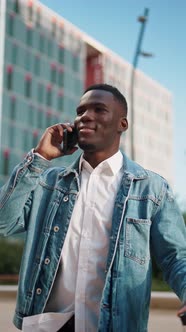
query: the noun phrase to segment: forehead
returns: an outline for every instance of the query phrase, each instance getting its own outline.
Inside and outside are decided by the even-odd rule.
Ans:
[[[106,105],[110,105],[109,104],[114,102],[115,100],[113,94],[110,92],[102,90],[91,90],[87,92],[81,97],[79,105],[92,104],[98,103],[102,103]]]

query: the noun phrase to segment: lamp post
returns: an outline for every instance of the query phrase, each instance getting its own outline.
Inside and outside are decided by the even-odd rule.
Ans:
[[[144,15],[138,17],[138,21],[141,23],[141,27],[139,33],[137,44],[136,48],[132,65],[133,65],[131,75],[131,79],[130,90],[131,88],[130,95],[130,102],[131,122],[131,159],[135,161],[135,142],[134,135],[135,129],[134,131],[135,123],[135,119],[134,100],[134,90],[135,78],[135,74],[138,62],[139,56],[141,55],[146,57],[150,57],[153,56],[152,53],[144,52],[141,50],[141,46],[144,34],[145,28],[146,23],[148,18],[149,9],[145,8]]]

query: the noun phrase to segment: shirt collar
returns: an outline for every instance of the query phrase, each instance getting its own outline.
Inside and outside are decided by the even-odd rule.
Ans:
[[[101,172],[103,171],[108,173],[110,175],[116,175],[122,167],[123,165],[123,156],[120,150],[119,151],[114,154],[114,155],[103,161],[94,169],[92,167],[83,157],[83,153],[80,158],[80,160],[79,167],[80,173],[82,169],[86,169],[90,174],[91,172],[92,174],[93,170],[98,170]]]

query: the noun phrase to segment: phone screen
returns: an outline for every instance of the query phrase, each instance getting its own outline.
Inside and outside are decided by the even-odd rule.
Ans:
[[[63,152],[65,153],[73,148],[77,143],[77,132],[75,128],[74,128],[72,132],[70,132],[65,129],[63,133]]]

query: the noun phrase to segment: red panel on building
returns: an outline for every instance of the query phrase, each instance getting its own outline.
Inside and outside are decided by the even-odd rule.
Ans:
[[[93,84],[103,83],[103,70],[102,59],[100,54],[98,54],[96,55],[87,57],[86,68],[86,76],[85,89],[89,86]]]

